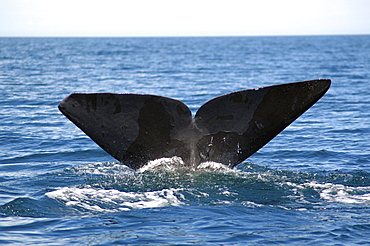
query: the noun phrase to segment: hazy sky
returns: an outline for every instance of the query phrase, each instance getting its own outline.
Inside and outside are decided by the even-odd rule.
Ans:
[[[370,0],[229,0],[106,0],[102,1],[86,0],[0,0],[0,36],[169,36],[246,35],[296,35],[319,34],[370,34]]]

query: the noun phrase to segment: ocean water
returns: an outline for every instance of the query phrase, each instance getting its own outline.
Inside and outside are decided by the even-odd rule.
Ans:
[[[0,244],[17,245],[113,245],[122,244],[147,245],[370,245],[370,36],[289,36],[282,37],[80,38],[0,38]],[[116,161],[60,113],[57,106],[62,99],[74,92],[102,92],[155,94],[179,99],[188,105],[193,113],[204,103],[216,96],[239,90],[320,78],[332,79],[332,86],[324,97],[285,130],[259,151],[234,169],[211,168],[195,171],[179,168],[150,168],[134,171]],[[174,158],[154,161],[152,165],[163,163],[170,166],[179,162]]]

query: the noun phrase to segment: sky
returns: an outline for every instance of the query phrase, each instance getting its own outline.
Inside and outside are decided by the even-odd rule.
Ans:
[[[147,36],[254,36],[277,35],[317,35],[370,34],[370,0],[227,0],[88,0],[0,0],[0,37],[13,36]]]

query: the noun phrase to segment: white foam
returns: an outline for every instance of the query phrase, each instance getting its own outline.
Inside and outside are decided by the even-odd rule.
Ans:
[[[198,165],[197,169],[209,170],[214,171],[227,171],[232,170],[229,167],[223,164],[215,162],[213,162],[207,161],[209,162],[204,162]]]
[[[177,192],[182,189],[164,189],[159,191],[139,192],[125,192],[112,189],[107,190],[88,187],[83,188],[73,187],[63,187],[45,194],[50,198],[63,201],[68,206],[74,206],[92,211],[103,212],[109,212],[127,210],[133,209],[152,208],[170,206],[179,206],[184,204],[180,199],[183,199],[182,195]]]
[[[185,168],[193,170],[195,170],[194,168],[187,166],[184,162],[181,157],[173,156],[175,157],[167,158],[162,158],[151,161],[149,161],[146,165],[139,169],[138,170],[137,172],[141,173],[147,171],[160,170],[173,171]],[[228,171],[232,170],[227,166],[223,164],[215,162],[207,161],[209,162],[204,162],[200,164],[195,168],[199,170],[220,171]]]
[[[312,187],[320,192],[320,197],[331,202],[336,202],[348,204],[370,204],[370,187],[352,187],[339,184],[328,183],[322,184],[314,182],[311,182],[305,185]]]
[[[250,201],[243,201],[241,204],[244,206],[255,208],[256,207],[261,207],[265,205],[260,204]]]
[[[160,169],[168,170],[169,171],[185,167],[185,164],[181,157],[173,156],[175,157],[167,158],[162,158],[151,161],[150,161],[144,166],[137,170],[140,173],[151,170]]]

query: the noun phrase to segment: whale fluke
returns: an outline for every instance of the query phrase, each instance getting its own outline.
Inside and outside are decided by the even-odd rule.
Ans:
[[[115,158],[131,168],[138,169],[145,165],[149,161],[160,158],[178,156],[189,166],[196,167],[201,163],[208,161],[221,163],[233,167],[242,162],[262,147],[289,125],[322,97],[330,87],[331,81],[327,79],[307,81],[283,84],[254,89],[239,91],[217,97],[207,102],[199,108],[193,119],[190,109],[180,101],[165,97],[153,95],[101,93],[83,94],[71,94],[62,101],[59,106],[60,111],[102,148]]]

